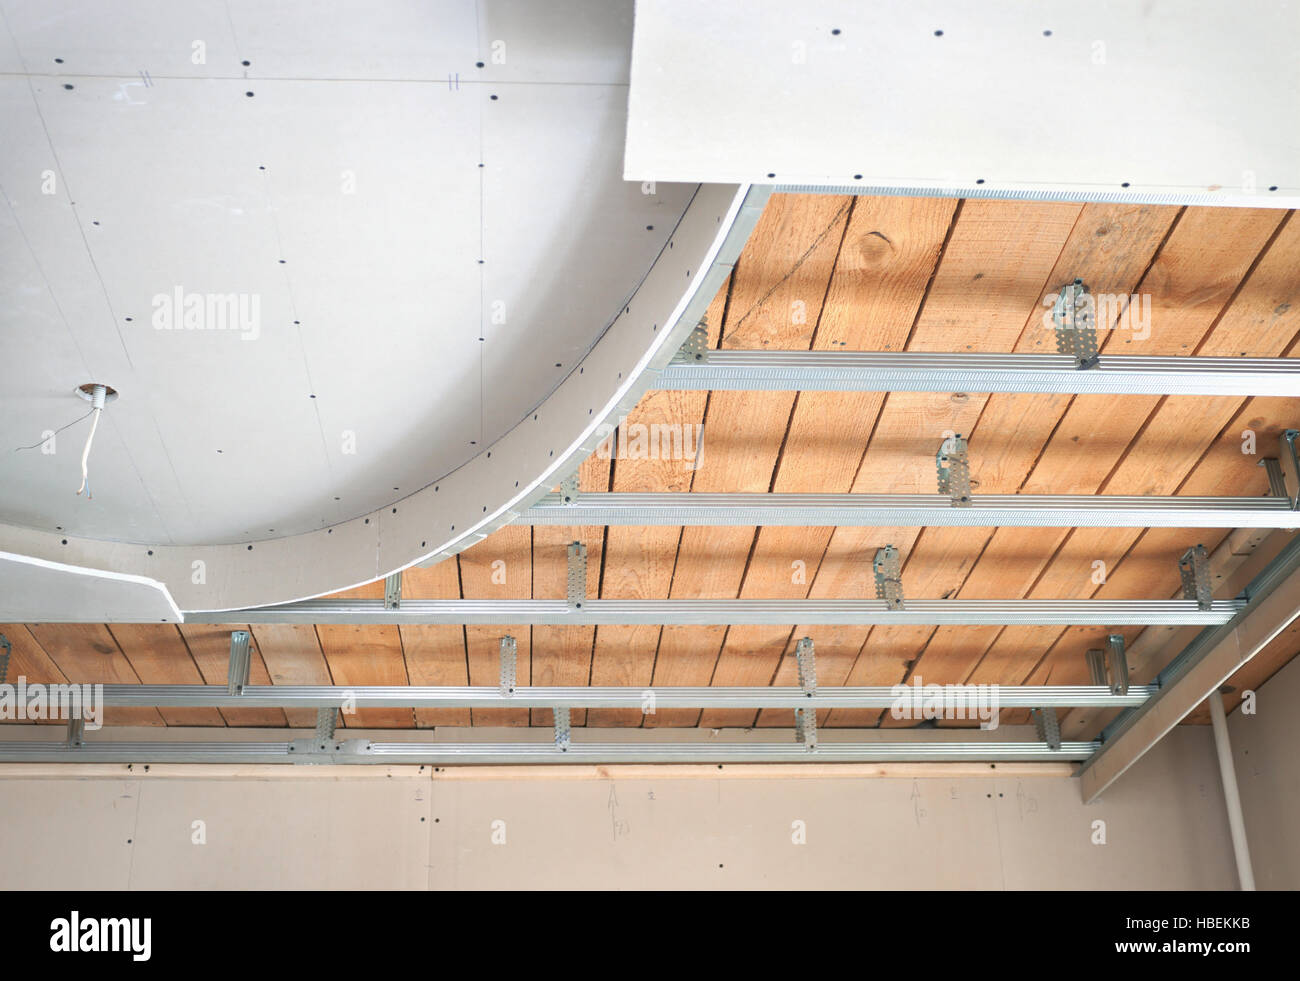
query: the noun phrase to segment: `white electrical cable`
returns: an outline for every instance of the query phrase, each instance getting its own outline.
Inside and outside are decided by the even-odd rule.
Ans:
[[[101,416],[105,402],[106,388],[102,385],[95,385],[92,394],[92,401],[94,417],[81,459],[82,483],[76,494],[80,495],[86,490],[88,483],[88,459],[100,416]]]

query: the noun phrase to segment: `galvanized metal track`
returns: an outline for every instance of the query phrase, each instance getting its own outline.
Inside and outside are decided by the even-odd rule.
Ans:
[[[386,609],[382,600],[331,600],[309,601],[270,607],[210,612],[186,612],[186,623],[227,624],[302,624],[603,625],[636,624],[669,625],[788,624],[831,625],[898,624],[921,625],[1095,625],[1106,626],[1188,624],[1218,625],[1226,622],[1244,607],[1245,600],[1217,600],[1202,610],[1195,600],[993,599],[907,600],[902,609],[891,609],[884,599],[769,600],[765,599],[586,600],[577,604],[562,600],[404,600],[400,609]]]
[[[968,504],[955,507],[949,495],[700,493],[588,493],[567,499],[550,493],[520,515],[518,523],[531,525],[658,526],[963,527],[1057,527],[1300,528],[1300,513],[1283,497],[1236,498],[1051,495],[974,495]]]
[[[424,765],[444,766],[474,765],[662,763],[669,764],[939,762],[1056,762],[1084,760],[1099,744],[1091,742],[1065,742],[1055,751],[1042,742],[1000,742],[912,741],[857,743],[819,742],[814,750],[800,743],[756,743],[734,744],[702,743],[587,743],[574,740],[563,750],[550,743],[450,743],[400,742],[374,743],[364,740],[318,743],[311,739],[282,742],[89,742],[76,748],[54,741],[0,743],[0,763],[212,763]]]
[[[404,707],[427,708],[549,707],[592,708],[672,709],[707,708],[799,709],[864,708],[885,709],[915,697],[955,704],[987,702],[1001,709],[1043,707],[1140,707],[1156,688],[1132,685],[1126,695],[1115,695],[1108,686],[1010,686],[984,685],[824,687],[811,692],[796,687],[518,687],[504,691],[496,687],[246,685],[240,694],[230,694],[225,687],[201,685],[111,685],[102,687],[102,704],[108,707],[196,707],[365,708]]]
[[[655,385],[660,389],[690,390],[1080,393],[1189,395],[1254,395],[1293,396],[1300,392],[1300,359],[1124,356],[1103,355],[1095,366],[1081,370],[1073,358],[1060,354],[1024,354],[731,350],[710,350],[702,361],[672,363],[661,372]]]

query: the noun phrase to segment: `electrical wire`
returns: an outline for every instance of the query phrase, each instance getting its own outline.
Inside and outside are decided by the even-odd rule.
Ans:
[[[80,495],[87,489],[88,479],[88,459],[100,416],[102,412],[102,408],[98,406],[92,410],[94,418],[83,452],[81,460],[82,483],[76,494]],[[89,500],[93,495],[88,495]]]
[[[59,428],[51,432],[49,436],[43,438],[36,443],[24,446],[15,447],[12,452],[17,452],[21,450],[35,449],[45,444],[50,438],[82,421],[96,411],[93,407],[86,414]]]

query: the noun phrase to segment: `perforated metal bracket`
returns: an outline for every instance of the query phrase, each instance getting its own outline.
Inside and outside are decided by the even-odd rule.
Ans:
[[[288,745],[288,750],[294,764],[318,765],[339,762],[349,762],[359,756],[373,755],[373,745],[370,740],[364,739],[341,740],[317,738],[291,740]]]
[[[815,650],[813,640],[809,637],[803,637],[797,643],[795,652],[797,664],[799,681],[802,690],[809,695],[815,694],[816,689],[816,683]]]
[[[399,570],[386,577],[385,582],[384,609],[399,610],[402,591],[402,574]]]
[[[1061,289],[1053,307],[1053,322],[1058,353],[1074,357],[1078,369],[1094,368],[1099,364],[1099,349],[1095,321],[1095,305],[1087,287],[1080,278]]]
[[[1121,696],[1129,694],[1129,672],[1124,637],[1120,634],[1110,634],[1107,638],[1107,649],[1092,649],[1087,652],[1087,661],[1092,685],[1107,686],[1112,694]]]
[[[1188,549],[1179,560],[1179,569],[1182,582],[1183,598],[1196,601],[1200,610],[1210,610],[1212,606],[1212,587],[1208,562],[1208,553],[1204,546],[1199,544]]]
[[[563,504],[568,505],[575,503],[578,497],[579,491],[579,474],[575,472],[561,481],[560,488],[560,495]]]
[[[803,637],[797,642],[795,651],[800,687],[809,698],[816,692],[816,684],[815,649],[813,640],[809,637]],[[796,740],[804,744],[810,751],[816,748],[817,741],[816,726],[816,709],[810,708],[795,708]]]
[[[1279,458],[1280,468],[1285,480],[1282,495],[1290,498],[1293,510],[1300,510],[1300,451],[1297,447],[1297,441],[1300,441],[1300,430],[1288,429],[1281,434],[1279,442],[1280,449]]]
[[[509,696],[514,693],[516,685],[516,670],[517,648],[516,639],[510,635],[504,635],[500,641],[500,693],[504,696]]]
[[[959,434],[944,440],[936,455],[936,468],[939,493],[950,495],[953,506],[968,506],[971,502],[970,476],[967,441]]]
[[[554,737],[556,748],[563,753],[569,748],[571,731],[570,712],[567,707],[553,707],[554,729]]]
[[[803,637],[797,643],[795,651],[800,685],[805,694],[810,697],[816,692],[815,648],[811,638]],[[808,750],[815,750],[817,744],[816,711],[813,707],[795,709],[795,726],[796,740],[805,745]]]
[[[573,541],[567,548],[567,600],[569,605],[580,609],[586,597],[587,569],[587,549],[584,543]]]
[[[228,691],[230,695],[241,695],[249,680],[250,660],[250,635],[248,631],[236,630],[231,633],[228,678]]]
[[[335,736],[338,709],[332,706],[318,708],[315,729],[317,742],[324,742],[333,741]]]
[[[67,734],[67,746],[70,748],[81,748],[84,744],[84,739],[85,725],[84,718],[80,717],[77,717],[68,719]]]
[[[708,355],[708,330],[707,321],[701,321],[692,331],[677,353],[672,357],[672,363],[703,363],[707,361]]]
[[[795,709],[795,729],[796,741],[803,744],[810,751],[815,751],[817,744],[816,711],[813,707]]]
[[[0,684],[4,684],[7,680],[7,674],[12,650],[12,646],[10,642],[4,634],[0,632]]]
[[[1059,721],[1054,707],[1031,709],[1031,714],[1039,740],[1046,743],[1050,750],[1058,752],[1061,748],[1061,737]]]
[[[877,550],[873,563],[873,571],[875,580],[876,598],[885,600],[888,610],[904,610],[904,603],[901,579],[901,562],[898,550],[893,545],[889,545]]]

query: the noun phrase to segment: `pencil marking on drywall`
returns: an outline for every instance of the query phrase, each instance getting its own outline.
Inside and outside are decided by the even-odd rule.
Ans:
[[[1038,805],[1036,798],[1025,794],[1022,782],[1017,781],[1016,794],[1019,818],[1023,822],[1027,814],[1037,813]]]
[[[620,835],[627,835],[631,829],[628,822],[619,816],[619,802],[615,785],[611,781],[609,794],[607,801],[607,808],[610,815],[612,835],[612,840],[617,841]]]

